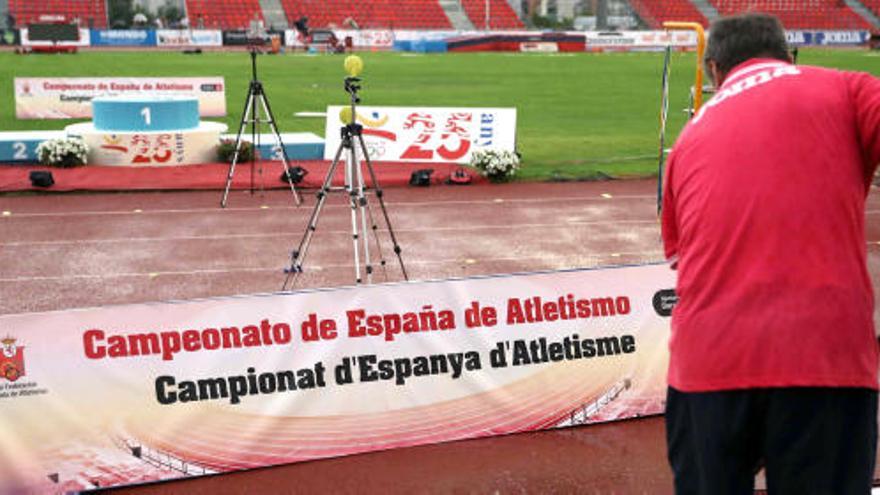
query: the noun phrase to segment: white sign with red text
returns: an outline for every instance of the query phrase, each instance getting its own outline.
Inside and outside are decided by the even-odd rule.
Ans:
[[[426,107],[370,107],[364,106],[357,109],[357,122],[363,126],[363,137],[371,159],[376,161],[413,162],[468,163],[474,151],[488,149],[507,151],[515,151],[516,139],[516,108],[448,108]],[[333,159],[341,141],[340,132],[343,123],[340,117],[341,106],[329,106],[327,110],[325,159]]]

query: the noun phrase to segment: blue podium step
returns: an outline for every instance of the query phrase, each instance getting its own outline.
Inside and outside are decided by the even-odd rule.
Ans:
[[[37,162],[36,148],[41,142],[52,139],[64,138],[67,135],[62,131],[28,131],[26,132],[0,132],[0,163],[30,163]]]
[[[199,126],[199,110],[197,97],[163,97],[159,96],[143,97],[115,97],[99,97],[92,100],[93,121],[96,129],[103,131],[138,132],[175,131],[192,129]]]

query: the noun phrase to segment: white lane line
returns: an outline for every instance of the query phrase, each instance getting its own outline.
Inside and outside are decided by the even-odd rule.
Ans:
[[[258,273],[273,272],[281,274],[283,269],[277,266],[271,267],[236,267],[220,269],[206,269],[182,271],[168,271],[130,272],[103,274],[78,274],[54,276],[31,276],[0,278],[0,283],[15,283],[39,281],[84,280],[97,280],[119,278],[146,278],[153,279],[163,276],[181,276],[218,275],[240,273]],[[662,261],[664,255],[662,250],[650,250],[646,251],[603,253],[579,253],[568,256],[552,256],[565,264],[556,268],[572,267],[572,262],[566,260],[589,258],[592,262],[605,259],[618,261],[622,258],[633,258],[650,259],[656,261]],[[532,260],[547,261],[549,256],[518,256],[477,259],[471,258],[462,259],[456,258],[437,260],[407,260],[406,265],[436,265],[455,264],[460,266],[502,262]],[[306,266],[306,272],[318,272],[328,269],[351,268],[354,264],[344,263]],[[869,241],[867,245],[880,247],[880,241]]]
[[[591,202],[608,202],[608,198],[580,196],[571,196],[567,197],[532,198],[512,198],[484,200],[462,200],[454,201],[442,200],[419,202],[385,202],[390,211],[396,208],[411,208],[449,206],[516,204],[536,204],[569,203],[574,201]],[[311,212],[311,207],[278,206],[268,207],[264,205],[258,207],[236,208],[227,208],[223,209],[215,207],[207,208],[142,210],[136,214],[142,215],[183,214],[198,214],[232,212],[243,212],[288,211],[301,210]],[[57,213],[49,212],[14,213],[8,210],[3,212],[3,217],[10,218],[54,218],[98,216],[122,216],[135,214],[132,210],[64,212]],[[656,201],[656,196],[648,195],[623,195],[612,197],[616,200],[649,200]],[[324,209],[350,209],[349,204],[325,204]],[[868,210],[865,215],[873,215],[880,214],[880,210]]]
[[[255,273],[274,272],[280,275],[284,271],[279,266],[272,267],[236,267],[220,269],[206,269],[179,271],[171,271],[131,272],[100,274],[76,274],[52,276],[27,276],[4,278],[0,278],[0,283],[14,283],[38,281],[79,280],[97,280],[117,278],[147,278],[152,279],[165,276],[182,276],[215,275],[242,273]],[[427,260],[405,261],[407,266],[412,265],[441,265],[454,264],[458,266],[465,265],[472,265],[529,260],[548,261],[548,256],[515,256],[479,259],[465,259],[457,258],[437,260]],[[579,253],[572,256],[553,256],[560,263],[566,260],[589,258],[593,260],[611,259],[607,253]],[[348,263],[324,264],[304,267],[306,273],[331,269],[351,268],[355,265]],[[661,262],[662,250],[649,251],[620,253],[617,259],[621,256],[645,258],[654,258]],[[388,258],[389,269],[393,274],[395,267]],[[572,263],[565,263],[570,267]]]
[[[389,202],[386,195],[386,205],[389,209],[400,207],[406,208],[413,207],[434,207],[452,205],[490,205],[499,203],[497,199],[477,200],[448,200],[440,199],[432,201],[406,202]],[[214,207],[183,209],[169,209],[143,210],[139,214],[181,214],[204,213],[243,212],[260,212],[268,209],[261,206],[254,207],[224,208]],[[109,216],[133,214],[132,210],[100,211],[92,210],[91,211],[69,212],[41,212],[17,213],[11,216],[17,218],[40,217]],[[606,202],[606,199],[592,196],[569,196],[565,197],[519,198],[505,198],[499,202],[505,204],[514,203],[535,204],[579,201],[592,202]],[[623,195],[614,197],[614,199],[645,200],[656,200],[656,196],[648,195]],[[310,211],[313,205],[309,205],[297,207],[286,205],[272,206],[272,210],[299,210]],[[351,207],[347,204],[326,204],[323,208],[342,208],[347,209]],[[375,199],[372,203],[379,203]]]
[[[201,240],[211,240],[256,239],[286,237],[299,237],[303,232],[299,231],[280,233],[265,233],[191,236],[123,238],[67,240],[0,242],[0,247],[14,247],[48,245],[68,245],[114,243],[141,242],[155,242]],[[564,228],[575,226],[590,226],[649,225],[654,226],[658,225],[656,220],[619,220],[615,221],[567,221],[559,223],[537,223],[465,226],[435,227],[404,229],[396,228],[394,233],[425,233],[471,231]],[[336,235],[351,234],[351,230],[323,230],[319,227],[315,233]],[[380,227],[379,232],[388,231]]]
[[[128,237],[124,238],[24,241],[0,242],[0,247],[49,246],[55,245],[108,244],[135,242],[219,241],[242,239],[262,239],[291,237],[295,238],[301,235],[301,231],[242,234],[177,236],[171,237]],[[454,227],[396,228],[395,233],[422,233],[468,231],[533,229],[554,228],[563,228],[575,226],[634,225],[658,225],[657,219],[650,220],[613,220],[591,221],[566,220],[559,223],[538,223],[524,224],[508,223],[500,225],[460,226]],[[323,230],[319,228],[317,232],[322,234],[337,235],[350,234],[350,230]],[[880,214],[880,210],[871,210],[866,213],[870,215]],[[379,232],[387,232],[385,228],[380,228]]]

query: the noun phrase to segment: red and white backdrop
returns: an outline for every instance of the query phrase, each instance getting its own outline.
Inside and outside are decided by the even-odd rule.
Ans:
[[[390,448],[606,421],[662,413],[667,360],[668,316],[673,274],[664,264],[596,270],[580,270],[350,288],[167,303],[133,305],[0,317],[0,423],[0,492],[71,490],[230,471]]]

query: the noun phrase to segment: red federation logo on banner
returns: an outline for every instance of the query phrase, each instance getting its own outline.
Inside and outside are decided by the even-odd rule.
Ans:
[[[25,375],[24,356],[24,346],[15,346],[16,339],[11,337],[7,337],[2,340],[2,352],[0,352],[0,378],[13,382]]]

